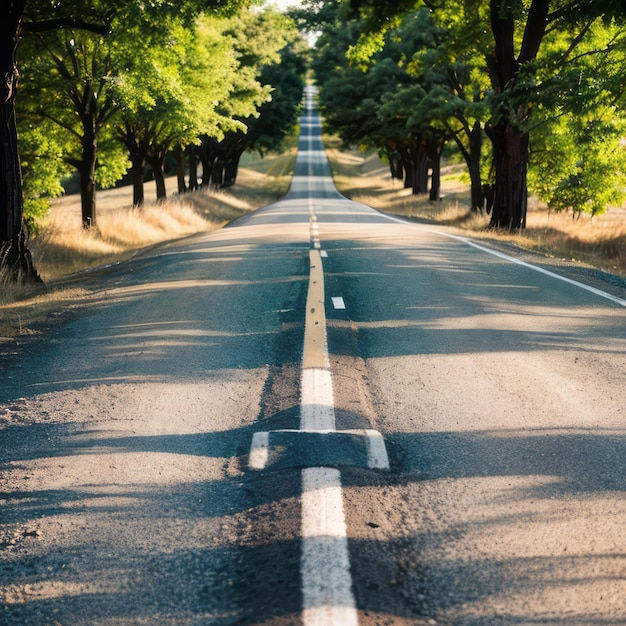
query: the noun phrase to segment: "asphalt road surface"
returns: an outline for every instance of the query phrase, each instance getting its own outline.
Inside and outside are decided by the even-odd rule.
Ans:
[[[93,294],[89,302],[11,359],[0,380],[0,623],[37,625],[216,625],[551,624],[626,624],[626,292],[594,271],[550,266],[520,251],[485,248],[442,228],[399,221],[343,199],[332,186],[310,93],[292,188],[287,198],[217,232],[170,243],[85,279]]]

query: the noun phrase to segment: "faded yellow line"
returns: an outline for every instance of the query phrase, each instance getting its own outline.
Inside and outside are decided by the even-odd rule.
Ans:
[[[326,324],[324,302],[324,282],[322,262],[320,251],[316,249],[309,250],[310,266],[309,284],[307,296],[305,324],[305,330],[303,354],[303,369],[328,367],[325,345],[326,341]]]

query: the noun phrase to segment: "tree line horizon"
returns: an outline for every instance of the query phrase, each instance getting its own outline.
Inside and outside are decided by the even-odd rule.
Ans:
[[[0,61],[4,70],[0,165],[6,175],[0,179],[0,267],[13,281],[39,281],[27,247],[27,222],[34,223],[46,210],[49,198],[63,192],[59,181],[73,171],[79,175],[83,226],[96,225],[95,188],[111,186],[128,172],[133,184],[133,204],[142,205],[145,164],[153,171],[159,198],[165,195],[163,169],[166,153],[174,156],[179,174],[179,191],[185,191],[185,158],[191,188],[202,185],[228,186],[236,181],[239,158],[246,150],[275,151],[297,126],[306,71],[311,70],[319,90],[319,103],[326,130],[339,136],[345,145],[374,149],[389,163],[391,174],[417,193],[428,193],[434,202],[439,196],[441,158],[444,153],[466,162],[471,192],[471,211],[482,209],[486,189],[490,190],[492,228],[515,230],[525,228],[529,188],[553,209],[597,214],[623,201],[626,187],[626,101],[626,3],[622,0],[448,0],[307,0],[284,14],[249,0],[70,0],[12,0],[0,9]],[[306,31],[319,33],[315,51],[306,46]],[[197,163],[202,162],[202,180],[198,182]]]

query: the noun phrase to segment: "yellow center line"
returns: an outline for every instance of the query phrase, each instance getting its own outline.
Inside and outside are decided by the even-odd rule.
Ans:
[[[320,368],[328,368],[328,358],[326,352],[326,323],[324,301],[324,282],[322,262],[319,250],[313,249],[309,250],[310,267],[310,276],[307,297],[304,344],[302,365],[303,369]]]

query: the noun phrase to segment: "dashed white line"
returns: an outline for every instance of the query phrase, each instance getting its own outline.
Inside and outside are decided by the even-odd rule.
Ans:
[[[306,468],[302,472],[303,493],[302,498],[302,538],[301,571],[303,590],[303,626],[356,626],[358,621],[351,577],[346,524],[343,509],[341,478],[339,470],[325,467]],[[329,363],[324,308],[324,292],[321,254],[311,252],[311,275],[306,307],[305,338],[301,384],[300,425],[301,430],[335,430],[334,394]],[[320,346],[307,340],[307,328],[310,324],[323,325],[322,337],[323,354],[318,353]],[[320,240],[312,237],[314,249],[319,250]],[[304,367],[308,362],[315,362],[315,367]],[[309,354],[309,350],[317,354],[312,360]],[[317,282],[311,289],[311,281]],[[321,311],[315,310],[321,305]]]
[[[346,309],[345,303],[343,297],[333,297],[331,298],[333,306],[336,310],[342,310]]]

